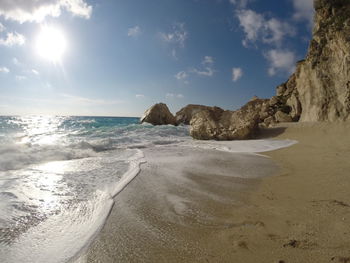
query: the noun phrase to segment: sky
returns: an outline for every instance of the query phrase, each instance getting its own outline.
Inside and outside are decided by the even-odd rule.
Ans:
[[[0,115],[74,115],[97,116],[141,116],[148,107],[159,102],[165,102],[173,113],[188,104],[201,104],[233,110],[242,106],[253,96],[267,98],[274,95],[276,86],[286,81],[294,69],[295,63],[305,57],[312,30],[313,11],[312,0],[100,0],[0,0]]]

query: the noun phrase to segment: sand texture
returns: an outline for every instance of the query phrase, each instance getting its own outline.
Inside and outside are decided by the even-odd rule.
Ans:
[[[86,262],[270,262],[350,262],[350,123],[293,123],[266,130],[262,136],[271,136],[281,139],[294,139],[300,142],[290,147],[267,153],[281,168],[276,176],[276,168],[268,158],[249,155],[243,157],[238,155],[209,151],[200,158],[193,158],[199,153],[176,150],[169,154],[169,148],[145,154],[152,160],[147,163],[138,177],[120,194],[115,199],[116,203],[104,227],[85,255]],[[243,171],[251,175],[244,179],[231,176]],[[266,175],[270,177],[254,178]],[[174,162],[174,155],[179,158]]]

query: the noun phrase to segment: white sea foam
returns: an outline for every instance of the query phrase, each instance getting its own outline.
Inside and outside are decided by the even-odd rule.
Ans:
[[[89,244],[104,223],[113,205],[113,197],[121,191],[140,171],[140,164],[145,162],[143,152],[139,150],[125,150],[121,151],[113,151],[114,155],[106,154],[102,156],[77,160],[51,162],[32,167],[32,176],[20,179],[23,184],[20,192],[24,192],[24,196],[11,194],[6,197],[14,199],[17,204],[22,203],[23,211],[10,211],[9,206],[14,205],[9,201],[8,206],[0,207],[1,215],[11,214],[19,224],[23,223],[20,218],[30,218],[32,212],[29,208],[35,206],[40,213],[46,213],[46,218],[35,226],[35,217],[30,223],[34,225],[14,240],[8,240],[12,245],[0,245],[0,253],[3,262],[9,263],[18,262],[66,262],[74,257]],[[21,171],[16,171],[17,180],[21,175]],[[9,222],[10,218],[0,218],[0,220]],[[70,194],[75,192],[79,201]],[[54,173],[44,179],[44,174]],[[5,205],[5,198],[0,203]],[[17,187],[10,187],[9,191]],[[21,229],[12,229],[17,232]]]
[[[238,153],[259,153],[271,151],[276,150],[283,148],[290,147],[298,142],[294,140],[285,140],[263,139],[260,140],[247,140],[225,141],[193,141],[189,143],[184,143],[184,145],[191,147],[195,147],[205,149],[212,149],[229,152]]]
[[[1,261],[4,263],[23,262],[28,262],[45,263],[66,262],[72,258],[89,243],[102,226],[113,204],[113,200],[111,199],[110,195],[104,192],[98,191],[93,199],[75,205],[70,209],[65,210],[58,214],[52,216],[37,226],[31,228],[25,233],[20,236],[18,240],[10,246],[0,246],[0,252],[2,257]]]

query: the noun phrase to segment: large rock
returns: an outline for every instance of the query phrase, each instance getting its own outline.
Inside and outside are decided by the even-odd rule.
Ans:
[[[248,139],[252,137],[255,133],[258,127],[259,119],[259,112],[254,111],[250,111],[249,107],[243,108],[239,110],[235,111],[222,111],[213,109],[211,110],[209,109],[201,111],[194,115],[190,123],[191,126],[190,133],[193,138],[203,140],[207,140],[211,139],[218,140],[233,140]]]
[[[274,117],[275,117],[276,122],[291,122],[293,121],[291,116],[281,111],[278,111],[276,112]]]
[[[296,71],[287,82],[277,88],[277,95],[285,100],[286,106],[290,107],[290,114],[293,120],[307,121],[327,121],[346,120],[350,119],[350,0],[315,0],[314,4],[316,11],[314,22],[313,36],[309,46],[308,53],[306,59],[297,64]]]
[[[165,125],[169,124],[174,125],[176,124],[175,118],[171,112],[169,110],[166,104],[162,103],[158,103],[149,108],[144,114],[144,115],[141,119],[141,123],[146,122],[155,125]]]
[[[269,99],[263,99],[259,98],[255,95],[251,100],[244,105],[244,106],[239,110],[245,112],[245,114],[251,116],[255,118],[258,117],[258,122],[263,122],[265,118],[269,117],[272,114],[271,111],[269,103]]]
[[[212,107],[201,105],[189,104],[176,113],[175,117],[177,125],[178,124],[182,124],[189,125],[192,118],[195,114],[201,111],[206,110],[220,111],[223,112],[224,110],[218,107]]]

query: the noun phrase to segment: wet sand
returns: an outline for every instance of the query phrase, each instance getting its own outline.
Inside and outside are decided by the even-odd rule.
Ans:
[[[249,155],[244,156],[208,150],[201,158],[193,158],[197,153],[180,150],[170,152],[168,146],[153,152],[144,152],[148,162],[142,167],[142,171],[130,185],[115,198],[115,204],[107,221],[101,232],[89,248],[82,261],[93,262],[284,262],[350,262],[350,123],[322,124],[293,123],[264,131],[263,137],[272,136],[281,139],[294,139],[300,142],[290,147],[267,153],[282,168],[276,173],[276,168],[268,158]],[[233,176],[245,171],[249,176],[244,179]],[[174,162],[174,155],[179,157]],[[266,175],[270,177],[255,178]]]

